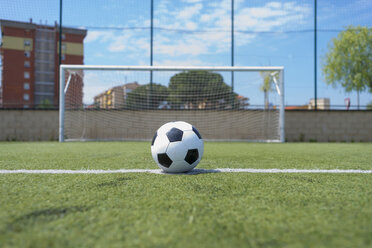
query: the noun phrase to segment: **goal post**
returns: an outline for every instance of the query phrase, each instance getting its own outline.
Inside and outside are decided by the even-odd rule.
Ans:
[[[284,81],[284,67],[278,66],[259,66],[255,67],[239,66],[124,66],[98,65],[60,65],[59,126],[59,141],[122,140],[151,140],[154,133],[163,123],[180,120],[188,122],[194,125],[199,129],[205,140],[232,141],[285,142]]]

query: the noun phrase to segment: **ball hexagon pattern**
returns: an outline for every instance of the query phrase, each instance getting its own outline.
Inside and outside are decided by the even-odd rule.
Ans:
[[[161,126],[157,131],[152,139],[151,148],[152,157],[159,167],[166,172],[177,173],[190,171],[197,166],[203,156],[204,148],[204,143],[202,137],[196,128],[187,122],[179,121],[174,122],[169,122]]]

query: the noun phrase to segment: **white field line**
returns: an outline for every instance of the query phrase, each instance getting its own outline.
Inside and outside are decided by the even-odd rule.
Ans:
[[[336,169],[275,169],[267,169],[231,168],[220,168],[216,169],[194,169],[186,173],[179,173],[182,174],[193,175],[197,174],[212,173],[319,173],[342,174],[346,173],[350,174],[372,174],[372,170],[362,170],[352,169],[348,170]],[[171,173],[165,173],[159,169],[128,169],[106,170],[62,170],[54,169],[34,170],[30,170],[20,169],[18,170],[0,170],[0,174],[102,174],[125,173],[142,173],[165,174],[173,174]]]

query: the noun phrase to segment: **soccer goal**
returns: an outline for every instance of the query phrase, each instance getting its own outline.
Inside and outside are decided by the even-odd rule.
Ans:
[[[205,140],[232,141],[284,142],[284,67],[206,67],[152,66],[122,66],[60,65],[59,141],[122,140],[151,140],[156,130],[166,122],[175,121],[185,121],[197,127]]]

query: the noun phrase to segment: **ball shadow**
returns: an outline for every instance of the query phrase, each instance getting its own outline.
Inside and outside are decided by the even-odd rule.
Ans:
[[[215,169],[192,169],[191,171],[180,173],[174,173],[166,172],[162,172],[162,174],[166,174],[179,175],[195,175],[204,174],[215,173],[219,173],[222,171]]]

